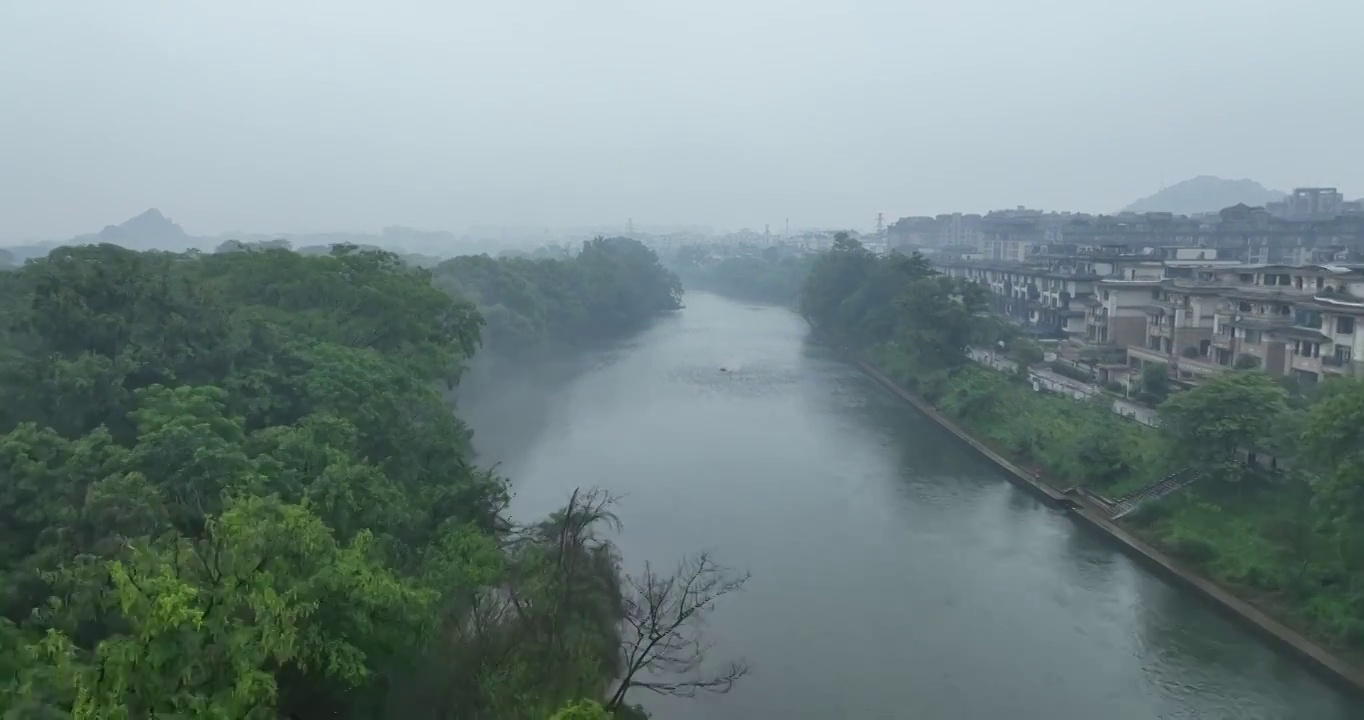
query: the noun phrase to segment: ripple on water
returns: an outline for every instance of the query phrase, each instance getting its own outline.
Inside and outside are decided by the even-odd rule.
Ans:
[[[794,368],[757,364],[738,363],[731,365],[678,365],[668,372],[669,379],[710,394],[751,397],[786,391],[789,387],[802,381],[802,374]]]

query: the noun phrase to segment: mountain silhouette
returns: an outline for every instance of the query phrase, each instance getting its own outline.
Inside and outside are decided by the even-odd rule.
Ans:
[[[1165,188],[1154,194],[1136,201],[1125,207],[1124,211],[1141,213],[1150,212],[1167,212],[1186,215],[1214,212],[1241,203],[1251,206],[1262,206],[1267,203],[1283,199],[1287,194],[1276,190],[1269,189],[1250,179],[1232,180],[1205,175],[1186,180]]]
[[[162,214],[158,209],[152,208],[120,224],[107,226],[97,233],[78,236],[72,239],[68,244],[87,244],[110,243],[136,250],[160,250],[180,252],[195,246],[197,242],[178,225]]]

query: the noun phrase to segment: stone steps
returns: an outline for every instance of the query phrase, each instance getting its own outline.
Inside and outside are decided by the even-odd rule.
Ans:
[[[1167,475],[1159,481],[1116,499],[1112,505],[1110,518],[1116,520],[1132,512],[1145,503],[1158,500],[1191,485],[1203,476],[1189,468],[1185,468]]]

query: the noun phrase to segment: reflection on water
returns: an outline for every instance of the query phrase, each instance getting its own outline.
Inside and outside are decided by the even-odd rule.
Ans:
[[[788,312],[698,295],[688,297],[688,307],[627,344],[602,353],[581,374],[498,411],[469,408],[481,451],[494,444],[519,492],[515,511],[528,517],[552,510],[578,485],[600,484],[624,495],[619,510],[626,524],[620,543],[628,566],[650,559],[665,563],[690,550],[713,547],[724,561],[754,572],[749,588],[718,607],[712,627],[718,652],[746,656],[755,670],[731,695],[680,701],[640,697],[661,718],[1028,718],[1149,720],[1153,718],[1348,718],[1346,700],[1188,596],[1166,585],[1004,480],[999,471],[951,436],[806,339],[805,323]],[[496,432],[483,422],[495,416]]]

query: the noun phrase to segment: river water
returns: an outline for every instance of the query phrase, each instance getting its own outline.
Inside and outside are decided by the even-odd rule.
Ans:
[[[665,720],[888,718],[962,720],[1342,719],[1360,717],[1351,701],[1181,591],[1156,578],[1095,537],[1008,483],[998,470],[941,429],[808,339],[804,321],[786,310],[689,293],[687,308],[622,344],[584,357],[569,378],[529,379],[463,406],[484,462],[499,461],[516,488],[515,514],[527,519],[559,507],[574,487],[600,485],[618,494],[626,568],[636,568],[646,559],[666,566],[687,552],[710,548],[725,564],[753,573],[746,590],[723,600],[709,622],[715,658],[744,657],[753,669],[729,695],[669,700],[636,689],[631,696]]]

